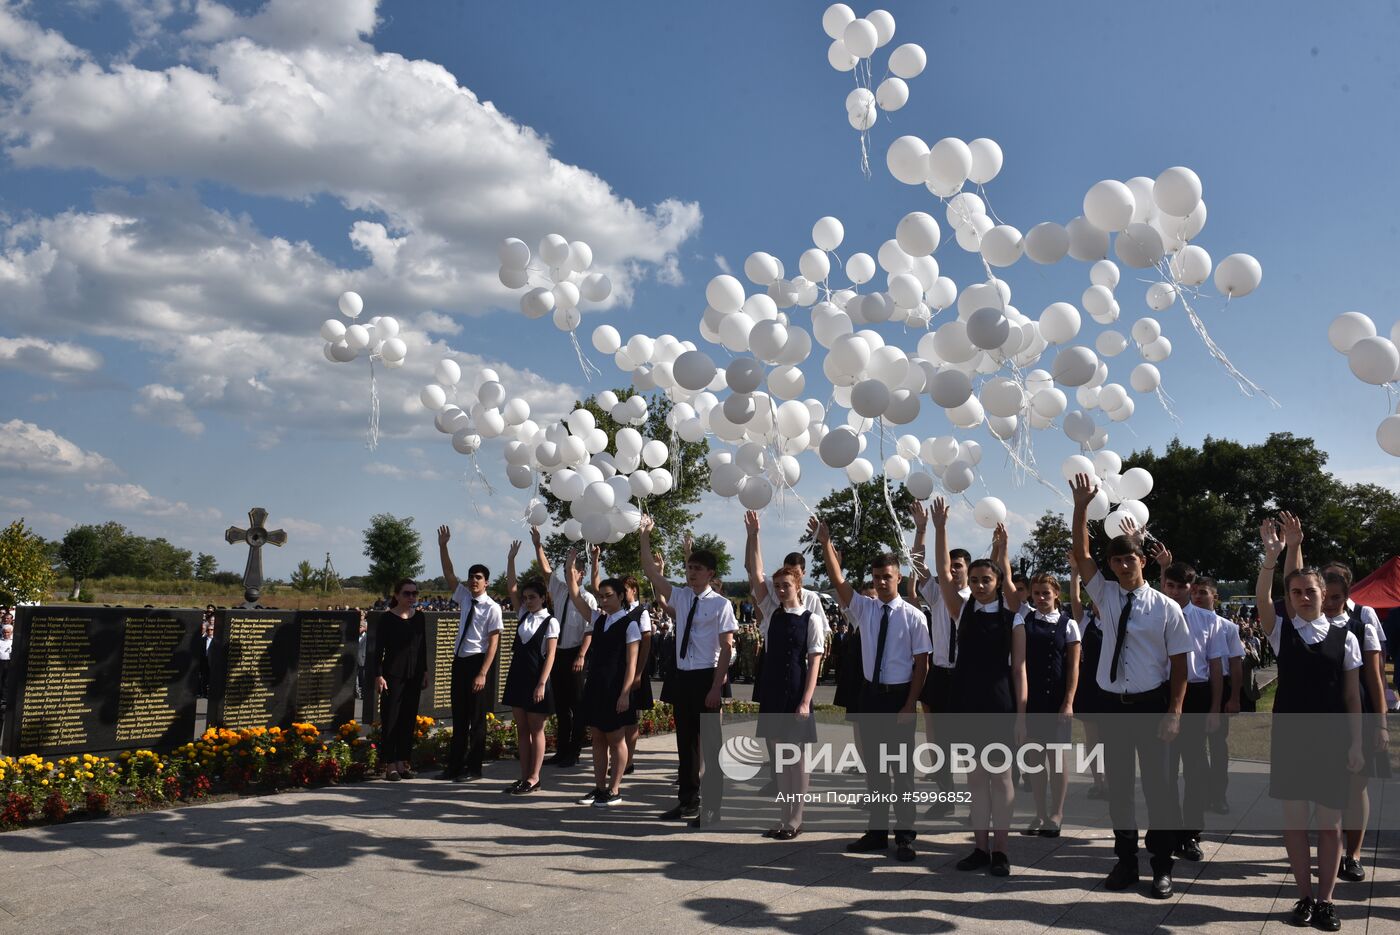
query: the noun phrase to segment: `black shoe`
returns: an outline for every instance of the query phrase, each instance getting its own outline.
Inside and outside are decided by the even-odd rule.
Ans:
[[[629,762],[627,766],[624,770],[624,775],[632,775],[635,768],[633,764]]]
[[[868,831],[857,840],[848,844],[845,849],[848,853],[869,853],[886,850],[888,846],[888,836],[885,832]]]
[[[1343,856],[1337,878],[1350,882],[1363,882],[1366,878],[1366,874],[1358,859]]]
[[[955,868],[960,871],[974,871],[988,867],[991,863],[991,856],[987,851],[977,848],[972,853],[955,864]]]
[[[1173,883],[1171,875],[1166,873],[1154,874],[1153,881],[1149,893],[1150,896],[1155,899],[1167,899],[1171,897],[1173,893]]]
[[[942,819],[951,817],[954,812],[954,805],[950,802],[934,802],[924,811],[924,817],[930,819]]]
[[[991,856],[991,860],[989,868],[989,874],[998,877],[1008,877],[1011,872],[1011,866],[1008,855],[1003,852],[993,852]]]
[[[520,788],[521,786],[526,784],[524,780],[517,779],[501,790],[505,794],[515,794],[516,790]]]
[[[578,764],[578,757],[556,757],[547,762],[547,765],[551,765],[556,767],[565,768],[572,767]]]
[[[438,777],[440,781],[454,782],[457,780],[460,774],[445,769]]]
[[[776,840],[789,841],[794,839],[801,834],[802,829],[800,827],[785,827],[774,836]]]
[[[1024,836],[1033,836],[1038,835],[1045,824],[1040,818],[1034,818],[1027,827],[1021,830],[1020,834]]]
[[[467,772],[458,776],[456,781],[464,783],[478,781],[483,777],[481,773]]]
[[[622,797],[620,793],[612,793],[605,790],[599,790],[598,794],[593,797],[592,806],[602,808],[607,808],[622,804]]]
[[[1049,838],[1058,838],[1061,834],[1061,826],[1052,822],[1048,822],[1040,828],[1038,833],[1040,837]]]
[[[400,772],[396,770],[388,770],[385,774],[385,779],[390,782],[398,782],[402,779]]]
[[[1341,927],[1340,921],[1336,916],[1335,909],[1332,902],[1319,901],[1314,904],[1311,921],[1312,927],[1319,930],[1332,932],[1339,931]]]
[[[915,860],[916,854],[912,841],[896,841],[896,848],[895,857],[898,861],[905,862],[909,862]]]
[[[669,821],[681,819],[685,817],[686,806],[682,805],[678,805],[664,812],[659,816],[661,820]]]
[[[517,784],[508,790],[510,795],[524,795],[532,793],[540,788],[540,783],[537,782],[532,784],[520,780]]]
[[[1305,897],[1295,902],[1290,918],[1290,924],[1299,927],[1309,927],[1312,921],[1314,908],[1314,901],[1309,897]]]
[[[1138,883],[1140,878],[1136,858],[1120,858],[1104,881],[1104,889],[1111,891],[1122,891],[1134,886]]]
[[[560,753],[557,752],[550,756],[543,761],[543,765],[550,766],[554,766],[558,765],[563,757]]]
[[[1201,861],[1204,857],[1198,841],[1194,839],[1191,839],[1178,844],[1173,853],[1173,857],[1190,861]]]
[[[604,790],[595,788],[583,796],[576,800],[576,804],[585,805],[593,805],[598,797],[603,796],[607,794]]]

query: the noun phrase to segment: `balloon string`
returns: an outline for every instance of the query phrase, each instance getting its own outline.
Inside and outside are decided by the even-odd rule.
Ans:
[[[469,456],[476,476],[481,482],[486,489],[489,495],[494,496],[496,492],[481,469],[475,452]]]
[[[905,564],[910,560],[908,548],[904,540],[903,531],[893,505],[889,487],[889,478],[887,473],[884,469],[885,457],[885,437],[887,429],[884,418],[880,417],[877,422],[880,429],[880,443],[881,473],[883,496],[887,511],[892,521],[895,539],[897,543],[901,566]]]
[[[584,354],[578,341],[576,332],[570,331],[569,334],[570,340],[586,380],[591,382],[594,376],[601,376],[601,372]]]
[[[1226,371],[1235,382],[1242,393],[1251,398],[1257,394],[1261,395],[1268,400],[1273,408],[1281,408],[1281,404],[1258,384],[1236,368],[1225,353],[1211,337],[1203,322],[1197,314],[1187,298],[1187,290],[1182,288],[1167,261],[1163,259],[1158,267],[1170,285],[1175,289],[1192,326],[1204,344],[1208,352]]]
[[[1041,475],[1034,465],[1025,463],[1008,442],[993,434],[993,435],[1006,451],[1008,456],[1020,470],[1034,478],[1037,482],[1052,492],[1062,501],[1066,503],[1073,502],[1057,486],[1050,483]],[[1089,450],[1086,444],[1081,443],[1081,451],[1087,454]]]
[[[1179,428],[1183,426],[1183,421],[1174,410],[1173,405],[1174,401],[1165,391],[1159,381],[1159,383],[1155,391],[1156,397],[1164,410],[1169,417]]]
[[[379,434],[380,400],[377,391],[377,384],[372,357],[369,361],[370,371],[370,409],[368,421],[366,444],[368,450],[373,451],[377,449]]]

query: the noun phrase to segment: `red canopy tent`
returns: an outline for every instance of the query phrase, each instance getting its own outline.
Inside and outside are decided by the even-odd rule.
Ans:
[[[1371,607],[1383,615],[1385,611],[1400,606],[1400,555],[1391,558],[1374,572],[1355,584],[1350,591],[1350,597],[1356,604]]]

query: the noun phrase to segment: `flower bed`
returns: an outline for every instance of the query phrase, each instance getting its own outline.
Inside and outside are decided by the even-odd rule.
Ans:
[[[314,724],[295,723],[288,730],[279,727],[236,730],[210,727],[200,739],[163,755],[147,750],[128,751],[112,758],[84,753],[50,761],[32,753],[18,758],[0,757],[0,829],[125,813],[202,800],[212,795],[248,794],[361,781],[375,772],[378,758],[378,723],[368,728],[350,720],[327,738]],[[416,726],[413,762],[426,767],[445,762],[453,730],[421,715]],[[487,714],[487,757],[514,758],[518,750],[514,723]],[[637,717],[642,737],[674,731],[675,723],[671,705],[658,703]],[[731,702],[725,711],[748,716],[758,711],[752,702]],[[556,718],[546,720],[547,748],[555,747]]]

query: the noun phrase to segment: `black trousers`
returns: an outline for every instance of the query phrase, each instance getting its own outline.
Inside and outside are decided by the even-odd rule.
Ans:
[[[1185,781],[1181,801],[1182,841],[1198,839],[1204,828],[1206,807],[1212,799],[1205,722],[1210,706],[1210,687],[1208,682],[1188,684],[1183,709],[1180,732],[1170,751],[1169,780],[1175,794],[1179,773]]]
[[[1214,733],[1208,735],[1207,741],[1209,784],[1209,803],[1222,803],[1226,802],[1229,774],[1229,749],[1228,742],[1230,718],[1222,714],[1219,729]],[[1223,698],[1227,700],[1230,696],[1230,680],[1225,678]]]
[[[417,679],[389,677],[386,681],[388,688],[380,695],[381,711],[381,742],[380,759],[386,763],[411,760],[421,696],[422,680],[421,676]]]
[[[940,731],[947,733],[951,728],[949,710],[952,691],[952,669],[936,665],[930,666],[925,687],[921,695],[926,710],[931,711],[934,715],[934,736],[927,739],[933,743],[943,743],[946,738],[940,736]],[[943,763],[934,774],[934,779],[939,789],[946,792],[952,792],[956,786],[948,757],[944,757]]]
[[[888,768],[881,767],[881,748],[892,757],[897,755],[899,746],[904,744],[906,757],[911,757],[915,739],[915,716],[911,715],[905,724],[897,716],[908,698],[909,684],[873,686],[863,681],[860,699],[860,712],[855,719],[859,727],[860,755],[865,771],[866,788],[871,797],[867,805],[867,830],[886,833],[890,830],[890,812],[894,813],[894,834],[897,842],[912,842],[917,836],[915,831],[914,774],[911,758],[904,769],[892,762]],[[897,800],[892,805],[882,799],[892,793]]]
[[[486,715],[493,705],[488,688],[478,692],[472,692],[472,683],[482,669],[485,654],[475,654],[464,657],[454,657],[452,666],[451,699],[453,730],[446,772],[453,777],[464,772],[478,774],[482,772],[485,749]]]
[[[723,778],[718,762],[721,739],[721,725],[717,708],[706,708],[705,700],[714,683],[715,668],[697,670],[674,670],[663,697],[672,704],[676,723],[676,738],[679,762],[679,803],[686,806],[703,804],[708,811],[719,812],[723,797]]]
[[[1158,738],[1158,718],[1145,716],[1165,714],[1168,702],[1167,689],[1164,685],[1144,699],[1124,704],[1117,695],[1109,694],[1105,697],[1106,713],[1101,719],[1106,781],[1108,788],[1111,819],[1115,835],[1115,854],[1121,859],[1135,859],[1138,852],[1138,828],[1135,807],[1136,774],[1140,769],[1142,786],[1148,809],[1148,829],[1145,840],[1154,873],[1170,873],[1173,865],[1172,851],[1178,840],[1180,824],[1179,800],[1168,776],[1168,745]]]
[[[572,671],[581,647],[556,650],[556,656],[550,675],[556,714],[556,754],[562,758],[575,759],[580,755],[585,737],[586,728],[580,707],[585,673]]]

